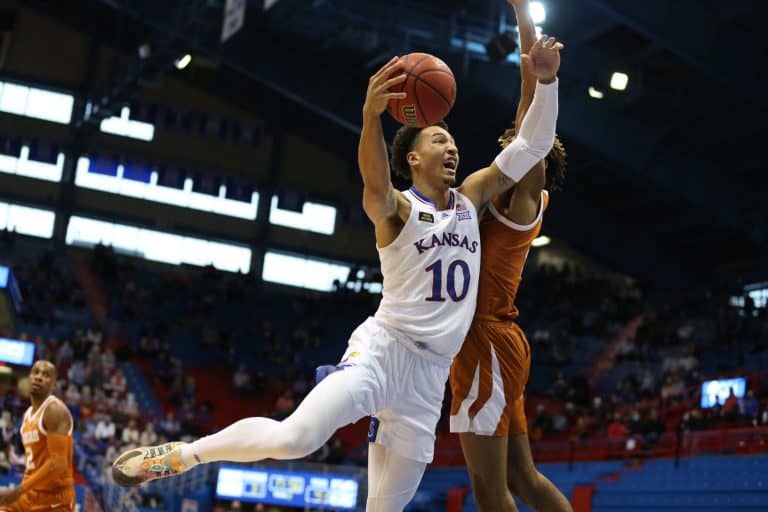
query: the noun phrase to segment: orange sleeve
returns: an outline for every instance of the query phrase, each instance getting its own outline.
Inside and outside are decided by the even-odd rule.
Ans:
[[[59,472],[66,470],[67,466],[67,461],[69,440],[69,436],[61,435],[51,434],[47,436],[47,446],[50,456],[46,463],[37,470],[34,475],[28,479],[23,480],[20,486],[24,492],[34,488],[36,485]]]

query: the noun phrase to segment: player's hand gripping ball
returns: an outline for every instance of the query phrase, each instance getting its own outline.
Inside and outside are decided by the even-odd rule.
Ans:
[[[456,84],[454,75],[448,65],[440,59],[432,55],[424,53],[412,53],[401,57],[402,72],[408,76],[404,81],[390,88],[390,92],[405,92],[407,96],[403,99],[390,99],[387,110],[393,118],[403,125],[422,128],[436,123],[443,120],[453,107],[456,97]]]

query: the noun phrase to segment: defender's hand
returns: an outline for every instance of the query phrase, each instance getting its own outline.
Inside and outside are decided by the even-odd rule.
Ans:
[[[560,66],[560,50],[564,48],[563,44],[559,42],[553,37],[548,37],[545,35],[538,39],[531,49],[529,55],[522,55],[521,60],[530,59],[530,64],[539,82],[546,83],[550,83],[554,81]],[[528,63],[521,64],[527,66]]]

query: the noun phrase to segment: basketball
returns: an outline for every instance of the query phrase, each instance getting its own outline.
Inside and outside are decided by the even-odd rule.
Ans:
[[[450,111],[454,104],[456,96],[456,85],[454,76],[451,70],[445,62],[435,56],[425,53],[412,53],[402,57],[403,71],[407,76],[405,80],[393,88],[391,92],[405,92],[408,96],[403,99],[393,99],[389,102],[388,111],[393,118],[403,125],[422,128],[436,123],[443,120]]]

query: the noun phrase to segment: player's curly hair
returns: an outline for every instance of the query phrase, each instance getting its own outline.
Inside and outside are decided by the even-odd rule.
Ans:
[[[553,147],[546,157],[547,164],[546,173],[546,181],[545,188],[550,191],[555,191],[562,190],[565,180],[565,171],[567,164],[567,154],[561,139],[556,135]],[[508,128],[498,139],[499,143],[504,147],[514,138],[516,132],[514,128]]]
[[[396,175],[408,180],[412,180],[411,169],[407,159],[407,155],[413,148],[417,137],[424,128],[401,126],[395,134],[391,147],[391,155],[390,164]],[[448,125],[442,121],[429,126],[438,126],[448,131]]]

